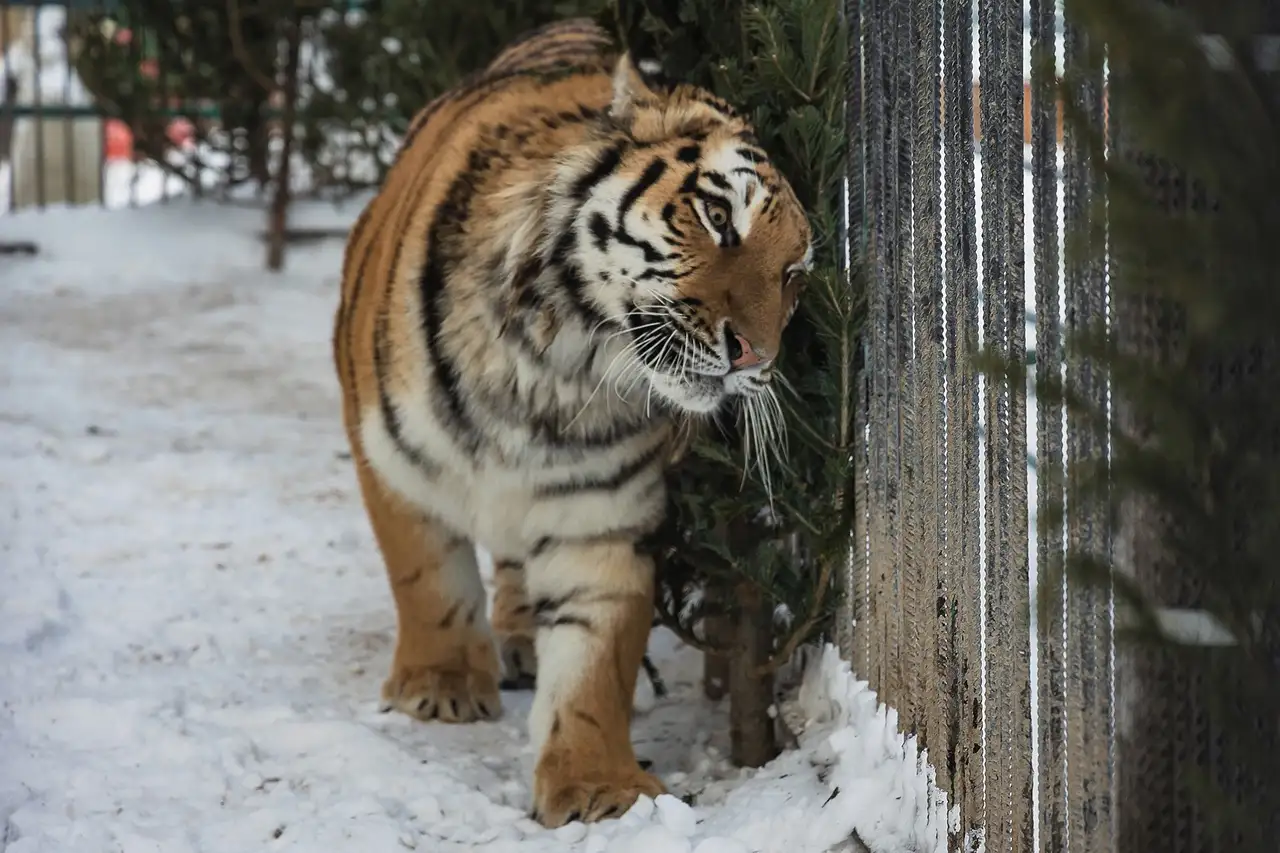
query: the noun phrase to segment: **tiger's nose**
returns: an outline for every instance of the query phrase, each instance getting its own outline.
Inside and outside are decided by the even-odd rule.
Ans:
[[[741,369],[761,363],[764,359],[757,353],[748,340],[735,332],[730,328],[726,326],[725,333],[727,339],[730,362],[733,369]]]

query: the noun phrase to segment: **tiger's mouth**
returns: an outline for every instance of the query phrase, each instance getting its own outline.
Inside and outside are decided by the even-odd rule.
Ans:
[[[715,412],[723,404],[736,397],[750,397],[767,390],[769,373],[762,367],[733,368],[726,357],[718,362],[709,353],[700,358],[687,355],[676,355],[667,358],[639,359],[649,378],[649,384],[666,403],[683,413],[709,414]],[[673,329],[669,332],[672,342],[668,349],[675,354],[706,349],[702,344],[685,339],[681,332]]]
[[[768,373],[760,366],[734,367],[731,336],[715,344],[697,331],[695,322],[683,316],[670,305],[660,302],[652,305],[633,308],[626,317],[625,326],[634,366],[646,375],[651,389],[662,402],[679,413],[712,414],[732,397],[756,395],[767,387]]]
[[[633,355],[624,373],[636,371],[647,376],[649,391],[644,399],[655,402],[676,416],[715,416],[728,401],[736,401],[746,465],[753,470],[768,494],[772,494],[773,482],[770,460],[783,460],[789,455],[785,419],[773,384],[774,372],[772,361],[761,361],[748,366],[735,366],[733,351],[728,341],[722,342],[722,353],[688,328],[674,314],[658,315],[646,311],[641,316],[629,316],[625,329],[628,339],[626,349]]]
[[[729,401],[734,401],[744,453],[744,463],[753,470],[768,494],[772,494],[773,480],[770,460],[783,460],[789,455],[785,421],[780,403],[772,383],[771,365],[763,363],[748,367],[732,368],[726,360],[716,374],[702,372],[688,367],[676,372],[661,372],[654,366],[645,365],[651,389],[667,408],[682,416],[715,416]]]
[[[657,372],[650,370],[650,387],[671,407],[684,414],[713,414],[731,396],[728,392],[724,378],[690,372],[678,374]]]

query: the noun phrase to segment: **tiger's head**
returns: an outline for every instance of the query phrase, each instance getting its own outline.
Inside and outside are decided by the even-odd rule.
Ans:
[[[586,160],[574,164],[574,183],[569,192],[575,203],[572,225],[583,293],[626,344],[634,373],[644,375],[655,394],[680,413],[709,414],[735,396],[777,412],[770,385],[784,327],[792,317],[813,255],[811,227],[794,191],[756,141],[752,127],[723,100],[687,83],[668,87],[652,85],[625,53],[617,62],[605,137]]]

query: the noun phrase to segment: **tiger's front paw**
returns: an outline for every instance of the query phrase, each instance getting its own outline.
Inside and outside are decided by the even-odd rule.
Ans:
[[[502,706],[497,683],[492,673],[477,669],[451,669],[421,666],[395,666],[382,688],[383,710],[397,710],[422,721],[437,720],[450,723],[465,723],[480,720],[494,720],[502,715]]]
[[[587,823],[619,817],[626,813],[641,795],[654,798],[666,792],[665,786],[654,775],[636,768],[611,772],[595,770],[572,775],[541,771],[535,774],[533,819],[550,829],[576,821]]]

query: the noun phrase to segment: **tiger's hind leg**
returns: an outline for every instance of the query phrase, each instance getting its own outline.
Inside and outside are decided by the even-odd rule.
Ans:
[[[551,828],[576,820],[590,822],[622,815],[641,794],[654,797],[666,791],[660,780],[640,767],[629,736],[634,693],[651,626],[654,603],[653,564],[627,541],[555,545],[528,563],[526,573],[537,624],[538,673],[536,691],[529,722],[531,740],[538,754],[534,776],[534,817]]]
[[[485,593],[472,543],[450,535],[441,525],[419,513],[385,488],[368,465],[357,459],[361,487],[368,514],[385,563],[395,603],[398,629],[391,671],[382,688],[383,708],[395,709],[418,719],[463,722],[497,718],[502,712],[498,686],[498,661],[485,610]]]
[[[500,686],[505,690],[532,690],[536,682],[536,661],[534,613],[525,588],[523,563],[507,560],[494,560],[494,593],[492,623],[503,667],[503,679]]]

